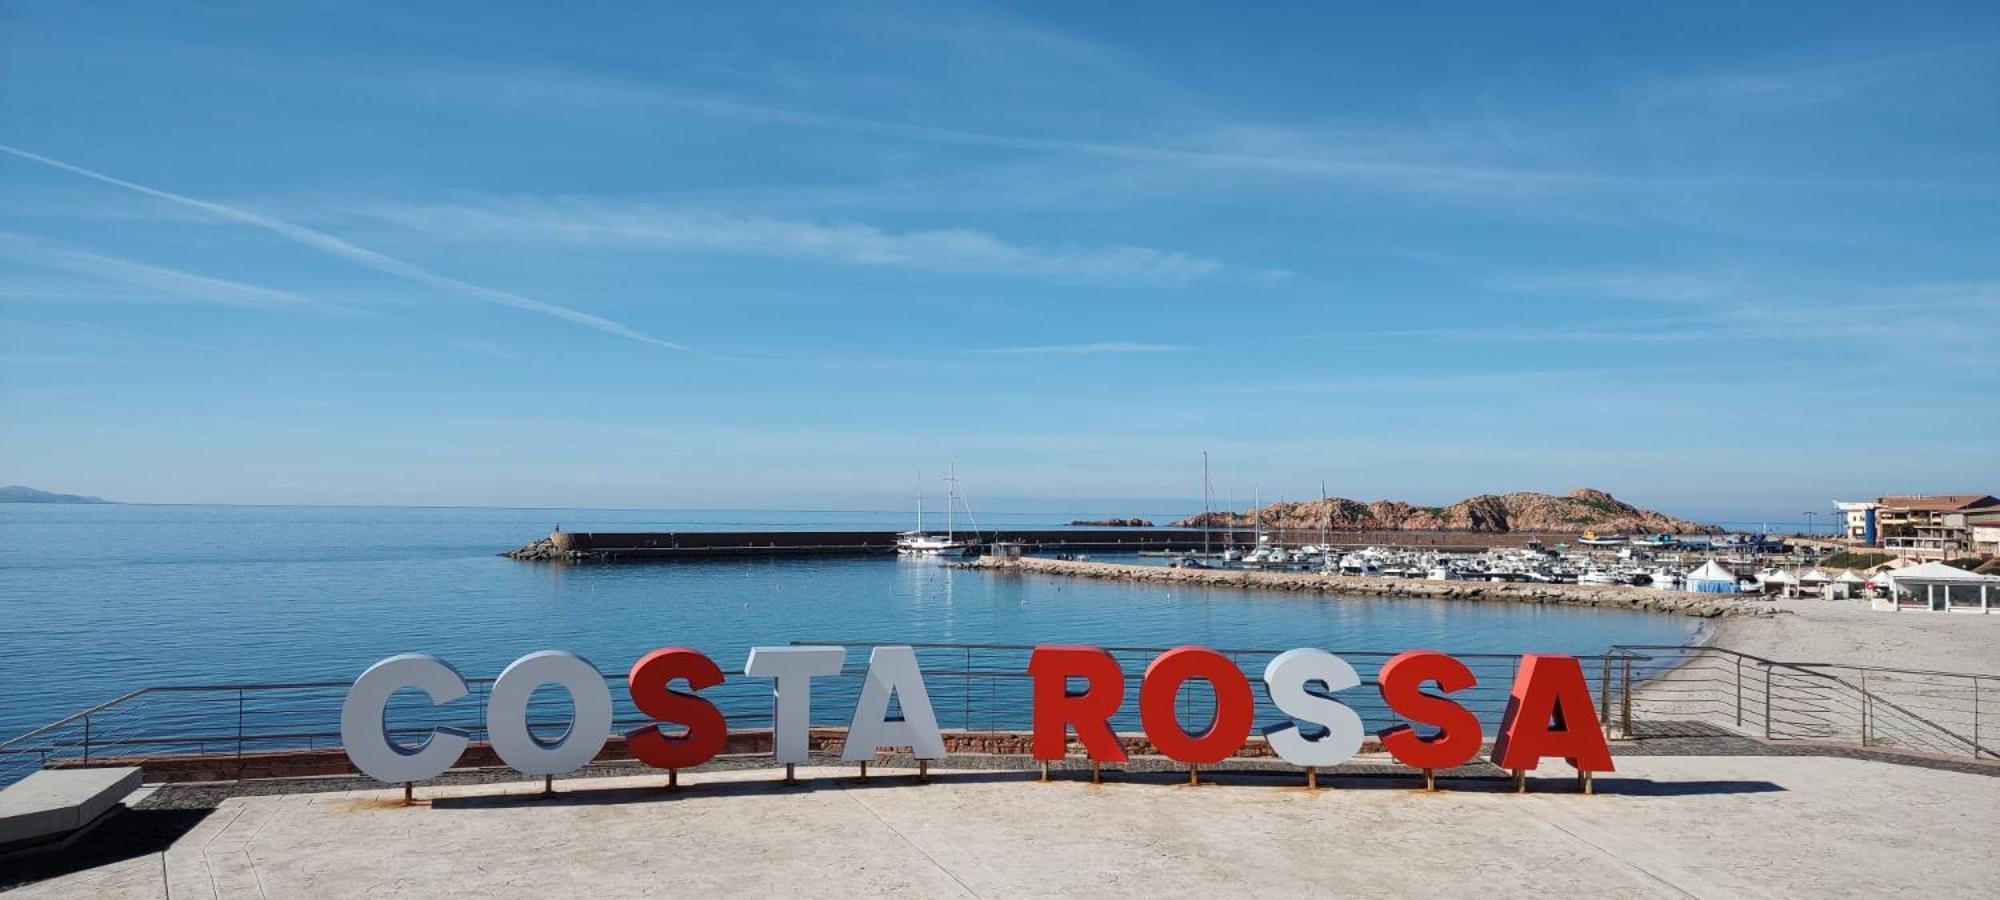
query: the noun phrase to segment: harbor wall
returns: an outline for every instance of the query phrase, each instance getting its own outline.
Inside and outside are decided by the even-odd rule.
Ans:
[[[610,532],[557,532],[504,555],[523,560],[578,562],[641,561],[715,557],[871,555],[893,553],[897,531],[766,531]],[[958,532],[960,536],[983,544],[1012,543],[1043,551],[1103,552],[1188,551],[1254,546],[1257,534],[1249,529],[1126,528],[1069,528],[1065,529],[1007,529]],[[1389,531],[1267,531],[1272,540],[1287,546],[1323,543],[1343,549],[1379,546],[1451,552],[1476,552],[1497,547],[1524,546],[1532,540],[1547,544],[1575,540],[1575,534]]]
[[[1732,615],[1769,615],[1774,611],[1767,605],[1720,595],[1708,595],[1624,586],[1468,581],[1448,581],[1225,569],[1192,569],[1037,558],[1005,559],[986,557],[966,565],[972,568],[1011,573],[1310,593],[1634,609],[1707,618]]]

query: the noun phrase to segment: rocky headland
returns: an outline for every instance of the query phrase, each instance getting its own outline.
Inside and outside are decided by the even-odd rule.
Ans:
[[[1443,507],[1418,506],[1395,500],[1380,500],[1370,503],[1344,498],[1273,503],[1244,513],[1223,511],[1200,514],[1172,524],[1183,527],[1261,527],[1279,530],[1455,531],[1485,533],[1561,533],[1588,530],[1634,534],[1719,534],[1719,528],[1632,506],[1599,489],[1579,488],[1561,496],[1532,492],[1474,496]]]

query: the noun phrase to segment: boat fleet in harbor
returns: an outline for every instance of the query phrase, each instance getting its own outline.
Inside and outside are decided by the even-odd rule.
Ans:
[[[1267,534],[1259,536],[1255,545],[1246,549],[1231,548],[1215,554],[1171,554],[1169,565],[1181,568],[1231,569],[1311,572],[1319,574],[1454,581],[1520,582],[1614,586],[1620,585],[1709,592],[1762,592],[1759,562],[1747,556],[1718,560],[1709,554],[1727,543],[1741,548],[1766,547],[1762,537],[1700,545],[1708,552],[1681,552],[1698,549],[1651,539],[1624,543],[1614,552],[1605,552],[1606,543],[1592,543],[1585,549],[1549,548],[1534,544],[1473,553],[1375,547],[1344,549],[1320,543],[1286,548]],[[1739,578],[1737,571],[1759,572]]]

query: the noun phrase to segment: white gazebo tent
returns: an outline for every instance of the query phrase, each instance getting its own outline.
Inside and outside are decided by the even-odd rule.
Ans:
[[[1839,599],[1849,598],[1864,590],[1867,584],[1867,579],[1848,568],[1833,579],[1832,583],[1828,585],[1829,596]]]
[[[1768,591],[1775,585],[1781,595],[1789,597],[1797,595],[1801,578],[1787,570],[1777,569],[1770,572],[1759,574],[1758,579],[1761,587]]]
[[[1738,577],[1731,571],[1716,561],[1711,559],[1703,565],[1687,575],[1685,584],[1687,592],[1708,593],[1738,593]]]
[[[1990,612],[2000,600],[2000,576],[1982,575],[1935,562],[1901,568],[1887,576],[1891,585],[1889,603],[1892,610],[1899,611],[1907,606],[1935,611],[1967,611]],[[1913,599],[1921,598],[1921,602],[1904,603],[1905,595]]]

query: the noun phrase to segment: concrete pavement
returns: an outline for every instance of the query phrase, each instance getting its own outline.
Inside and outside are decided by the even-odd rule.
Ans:
[[[1502,780],[1459,781],[1437,795],[1414,790],[1415,778],[1341,778],[1333,788],[1308,793],[1297,780],[1224,773],[1222,783],[1188,787],[1163,776],[1097,786],[1070,779],[1042,785],[1018,771],[935,772],[931,784],[882,768],[864,785],[851,768],[801,769],[804,786],[781,788],[774,770],[683,773],[681,791],[667,792],[664,775],[557,782],[562,794],[547,800],[527,783],[424,788],[428,803],[406,809],[393,790],[230,798],[164,849],[24,886],[18,896],[236,897],[245,896],[712,894],[741,895],[1329,894],[1475,896],[1563,893],[1576,896],[1862,896],[1904,891],[1938,897],[1991,895],[2000,883],[2000,859],[1990,848],[2000,820],[2000,778],[1868,761],[1818,757],[1624,757],[1594,796],[1576,795],[1572,778],[1537,781],[1528,795],[1508,794]]]

